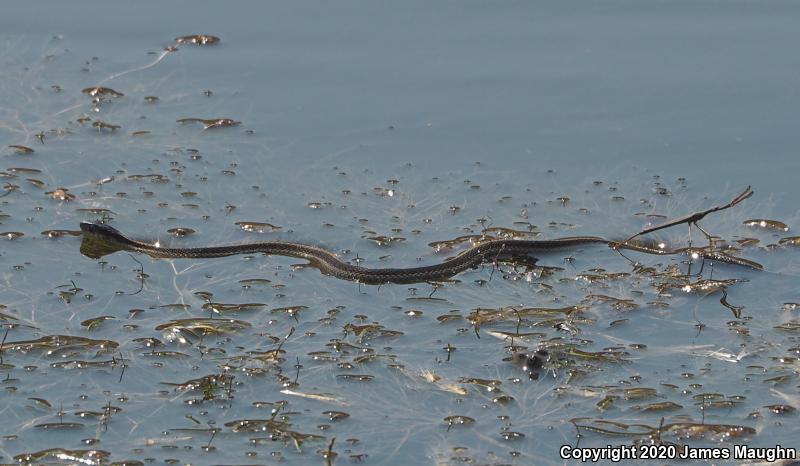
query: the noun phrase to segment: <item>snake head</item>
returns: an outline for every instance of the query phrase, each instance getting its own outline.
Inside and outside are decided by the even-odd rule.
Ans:
[[[116,229],[107,224],[98,222],[84,222],[86,221],[80,223],[80,228],[84,235],[91,235],[96,237],[111,238],[117,236],[121,236],[121,233]]]
[[[80,252],[85,256],[94,259],[98,259],[121,250],[126,250],[125,244],[116,239],[122,237],[121,233],[114,228],[106,224],[89,222],[81,222],[80,226],[83,236],[80,248]]]

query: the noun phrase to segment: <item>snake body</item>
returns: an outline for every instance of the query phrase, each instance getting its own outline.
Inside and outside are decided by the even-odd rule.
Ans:
[[[340,279],[375,285],[388,283],[405,284],[446,280],[466,270],[478,267],[482,264],[504,259],[526,258],[530,261],[533,253],[591,244],[600,244],[652,254],[660,255],[693,252],[686,250],[667,250],[643,243],[632,244],[628,243],[621,244],[594,236],[581,236],[560,238],[551,240],[488,240],[475,245],[456,256],[436,265],[407,268],[368,268],[346,263],[333,253],[320,247],[300,243],[281,241],[267,241],[243,244],[192,248],[165,248],[128,238],[118,230],[106,224],[83,222],[79,225],[85,237],[103,243],[106,253],[121,250],[143,253],[155,258],[174,258],[183,259],[216,258],[234,255],[259,253],[299,258],[307,260],[324,274],[333,276]],[[762,268],[756,263],[721,253],[697,249],[705,258],[756,268]],[[91,256],[98,257],[103,254]]]

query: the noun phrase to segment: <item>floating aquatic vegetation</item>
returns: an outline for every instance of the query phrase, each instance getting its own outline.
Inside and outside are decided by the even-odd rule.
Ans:
[[[333,362],[338,361],[338,357],[337,357],[330,352],[326,351],[313,351],[306,354],[316,361],[320,361]]]
[[[251,303],[229,304],[214,302],[209,302],[202,305],[203,310],[221,314],[225,313],[241,311],[252,311],[264,309],[267,305],[263,303]]]
[[[212,401],[224,396],[228,399],[232,397],[234,389],[234,376],[227,374],[212,374],[193,379],[180,383],[161,382],[162,384],[174,387],[178,390],[189,392],[200,391],[203,395],[202,401]]]
[[[195,230],[189,228],[180,227],[176,228],[172,228],[166,231],[171,235],[180,238],[184,237],[189,236],[195,233]]]
[[[261,233],[280,231],[282,228],[279,226],[268,223],[262,222],[240,221],[235,223],[235,225],[239,226],[243,231]]]
[[[47,458],[52,458],[57,460],[74,462],[92,466],[98,466],[103,463],[111,456],[110,452],[102,450],[87,449],[81,450],[70,450],[62,448],[52,448],[30,453],[24,453],[14,456],[15,461],[26,464],[34,462],[38,462]]]
[[[643,437],[653,439],[659,439],[662,435],[671,434],[681,439],[704,439],[720,441],[726,441],[748,437],[756,434],[756,430],[750,427],[741,425],[684,422],[670,423],[659,426],[649,426],[645,424],[628,424],[620,422],[588,418],[577,418],[570,420],[579,431],[586,431],[611,436],[634,437]]]
[[[19,167],[12,167],[5,170],[9,173],[13,174],[22,173],[33,174],[37,174],[41,173],[41,170],[33,168]]]
[[[0,237],[5,237],[7,240],[12,241],[24,236],[24,233],[20,232],[12,231],[8,231],[4,232],[0,232]]]
[[[462,377],[458,379],[458,383],[464,384],[473,385],[478,387],[488,392],[499,392],[502,384],[501,380],[489,379],[485,379],[466,377]]]
[[[121,125],[112,124],[98,120],[92,123],[92,127],[97,128],[99,133],[104,130],[108,130],[112,132],[116,130],[121,128]]]
[[[99,328],[104,321],[115,319],[115,317],[107,315],[103,315],[105,316],[100,316],[85,320],[81,322],[81,326],[85,327],[89,330],[95,330]]]
[[[779,376],[769,378],[764,380],[765,383],[771,383],[774,385],[778,385],[794,381],[799,375],[792,373],[790,374],[786,374]],[[791,358],[780,358],[783,359],[779,362],[789,363],[793,364],[795,361]]]
[[[474,326],[477,335],[483,325],[501,322],[519,322],[524,319],[531,319],[535,318],[542,319],[530,324],[539,326],[552,325],[556,325],[562,323],[568,324],[567,320],[555,316],[562,314],[576,322],[574,314],[579,314],[585,311],[585,308],[581,306],[569,306],[561,308],[515,308],[485,309],[479,308],[470,313],[467,318]]]
[[[92,208],[79,208],[75,211],[79,212],[89,213],[97,215],[104,215],[109,216],[115,214],[114,212],[109,209],[105,208],[97,207]]]
[[[106,87],[90,87],[82,90],[81,92],[92,97],[114,97],[118,98],[124,96],[124,94],[113,89]]]
[[[800,246],[800,236],[794,236],[790,237],[786,237],[782,238],[778,241],[778,244],[785,246]]]
[[[321,209],[325,207],[329,207],[333,204],[329,202],[319,202],[315,201],[313,202],[309,202],[307,205],[308,208],[313,209]]]
[[[501,438],[506,441],[511,441],[520,440],[524,438],[525,434],[520,432],[505,430],[507,431],[502,431],[500,434]]]
[[[249,351],[246,353],[248,357],[254,360],[267,364],[279,364],[283,362],[285,358],[281,357],[287,352],[280,348],[270,350],[262,351]]]
[[[541,332],[521,332],[499,331],[490,330],[484,333],[488,335],[505,340],[535,341],[538,341],[546,337],[548,334]]]
[[[158,309],[162,309],[174,311],[180,311],[187,310],[191,308],[191,305],[184,303],[174,303],[170,304],[166,304],[158,306],[157,307]]]
[[[231,421],[224,423],[225,427],[229,427],[234,433],[257,433],[261,432],[278,433],[288,430],[292,425],[288,422],[271,418],[267,419],[244,419]]]
[[[83,337],[64,335],[50,335],[34,340],[8,341],[4,343],[0,344],[0,350],[5,351],[14,351],[26,353],[36,351],[42,351],[49,355],[55,355],[75,351],[90,350],[108,351],[116,349],[119,345],[117,342],[110,340],[97,340]]]
[[[182,36],[175,38],[175,42],[180,45],[190,44],[197,45],[212,45],[217,44],[220,40],[220,38],[216,36],[203,34],[199,34],[193,35]]]
[[[406,242],[406,238],[402,237],[388,236],[379,235],[377,236],[370,236],[365,239],[373,242],[379,246],[391,246],[395,244]]]
[[[790,320],[792,321],[785,322],[781,324],[774,326],[775,329],[783,331],[794,332],[800,332],[800,321],[794,320]]]
[[[36,405],[46,408],[51,408],[52,406],[50,402],[45,399],[41,398],[34,397],[30,397],[27,399],[34,401]]]
[[[623,351],[612,350],[595,352],[584,351],[577,348],[568,348],[565,352],[566,355],[580,359],[591,361],[609,363],[618,363],[624,360],[623,358],[628,354]],[[639,393],[644,389],[634,390],[634,393]]]
[[[625,298],[619,298],[603,295],[595,294],[591,294],[586,296],[582,302],[584,305],[598,302],[605,303],[611,303],[613,309],[620,311],[638,309],[640,306],[633,299]]]
[[[653,412],[670,411],[683,409],[683,406],[673,402],[669,401],[662,402],[658,402],[642,405],[633,406],[631,409],[644,412]]]
[[[296,319],[298,314],[302,311],[308,309],[308,306],[299,305],[297,306],[287,306],[275,308],[271,309],[270,313],[277,314],[285,314]]]
[[[17,154],[23,155],[27,155],[31,154],[35,152],[32,148],[26,146],[13,144],[8,146],[10,148],[15,150],[13,151]]]
[[[84,427],[84,424],[75,422],[56,422],[52,423],[46,423],[34,425],[34,428],[45,430],[67,430],[80,429]]]
[[[353,359],[353,363],[358,364],[365,364],[380,359],[386,359],[392,361],[396,360],[396,355],[388,354],[369,353],[357,356]]]
[[[762,219],[752,219],[748,220],[744,220],[743,224],[750,227],[754,227],[772,230],[783,231],[789,231],[789,226],[782,222],[776,220]]]
[[[167,351],[159,350],[161,351],[152,350],[152,351],[141,353],[144,356],[160,358],[172,358],[181,359],[190,358],[190,355],[182,352],[174,351]]]
[[[400,331],[387,329],[382,325],[378,324],[370,324],[358,325],[349,323],[344,326],[344,330],[346,335],[351,333],[357,336],[362,341],[373,338],[380,337],[397,337],[403,335],[404,333]]]
[[[742,404],[741,402],[734,400],[719,400],[715,401],[701,402],[694,403],[698,408],[705,411],[716,409],[722,409],[729,410],[738,406]]]
[[[436,320],[441,323],[446,323],[463,319],[463,316],[459,314],[449,313],[451,314],[446,314],[438,316],[437,316]]]
[[[177,333],[187,332],[193,335],[205,336],[208,335],[218,335],[231,334],[242,330],[251,328],[253,326],[249,322],[233,319],[186,318],[188,319],[182,319],[172,320],[168,323],[156,326],[154,330],[163,331],[167,331]]]
[[[227,118],[206,119],[192,118],[183,118],[175,121],[181,124],[197,123],[201,123],[205,129],[228,127],[238,126],[242,122]]]
[[[444,418],[444,422],[448,425],[448,431],[454,426],[462,426],[471,424],[475,423],[475,419],[468,416],[456,415],[452,415]]]
[[[706,279],[699,279],[697,281],[679,285],[675,287],[686,293],[694,293],[711,294],[725,289],[741,281],[737,279],[726,279],[722,280]]]
[[[790,414],[795,412],[796,408],[790,405],[782,404],[777,404],[773,405],[764,406],[767,410],[773,414],[780,415]]]
[[[460,236],[456,238],[449,240],[438,241],[429,243],[428,246],[432,247],[435,251],[439,252],[443,250],[451,249],[454,247],[464,243],[474,243],[481,240],[482,236],[480,235],[468,235],[464,236]]]
[[[153,182],[162,183],[166,183],[170,181],[170,178],[162,174],[134,174],[132,175],[128,175],[127,178],[130,181],[139,181],[143,180],[148,179]]]
[[[321,413],[326,416],[331,422],[341,421],[350,417],[350,414],[340,411],[336,411],[329,410]]]
[[[116,358],[105,360],[94,360],[90,361],[84,360],[67,360],[55,362],[50,364],[50,367],[57,369],[63,369],[67,370],[72,369],[83,369],[97,367],[108,367],[112,368],[118,365],[123,365],[125,364],[124,360]]]
[[[398,192],[394,189],[388,188],[375,187],[377,188],[373,188],[373,191],[377,196],[382,197],[391,197],[395,196]]]
[[[346,401],[334,395],[326,393],[312,393],[302,392],[290,389],[284,389],[279,392],[283,394],[305,398],[317,401],[333,403],[339,405],[346,406],[350,405]]]
[[[143,337],[141,338],[137,338],[132,341],[142,344],[144,347],[151,348],[165,346],[162,342],[156,338],[150,337]]]
[[[756,245],[761,241],[757,238],[751,238],[747,237],[749,238],[743,238],[735,240],[736,243],[742,248],[751,247]]]
[[[527,230],[519,230],[503,227],[490,227],[486,228],[482,231],[482,235],[484,238],[505,239],[533,239],[539,236],[541,234],[534,231],[537,227],[527,223]]]
[[[292,425],[288,420],[284,414],[284,419],[277,419],[278,410],[276,410],[272,418],[264,419],[244,419],[226,422],[224,427],[229,427],[234,433],[266,433],[270,436],[264,439],[258,438],[254,438],[250,441],[255,444],[259,444],[265,441],[282,441],[286,444],[292,444],[299,452],[305,442],[312,442],[325,440],[325,437],[314,434],[306,434],[291,429]]]
[[[614,402],[619,397],[608,395],[602,399],[603,400],[598,401],[596,405],[597,409],[601,411],[605,411],[611,408]]]
[[[57,238],[65,236],[69,236],[78,237],[82,235],[82,232],[79,230],[74,230],[57,229],[53,230],[46,230],[41,232],[41,235],[46,236],[49,238]]]
[[[575,276],[575,280],[586,281],[584,282],[593,283],[616,280],[622,279],[627,277],[631,274],[625,273],[605,273],[605,271],[600,271],[603,273],[582,273]]]
[[[365,374],[337,374],[336,378],[342,380],[350,381],[367,382],[374,380],[375,377],[373,375]]]

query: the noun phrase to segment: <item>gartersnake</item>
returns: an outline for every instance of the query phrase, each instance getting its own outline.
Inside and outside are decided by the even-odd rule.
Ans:
[[[693,253],[706,259],[761,269],[757,263],[722,253],[700,248],[670,250],[646,243],[619,243],[595,236],[584,236],[568,237],[549,240],[517,240],[496,239],[478,243],[454,257],[435,265],[407,268],[368,268],[346,263],[333,253],[320,247],[299,243],[280,241],[267,241],[234,245],[187,248],[167,248],[131,239],[107,224],[82,222],[80,226],[86,240],[101,243],[93,248],[82,246],[82,252],[89,257],[96,258],[109,253],[121,250],[143,253],[155,258],[190,259],[215,258],[241,254],[252,254],[259,253],[300,258],[307,260],[324,274],[333,276],[340,279],[375,285],[388,283],[405,284],[446,280],[466,270],[500,260],[525,258],[530,263],[534,253],[589,244],[603,244],[617,248],[660,255]]]

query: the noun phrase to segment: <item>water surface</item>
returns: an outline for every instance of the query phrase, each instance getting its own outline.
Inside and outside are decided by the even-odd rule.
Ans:
[[[0,45],[0,139],[4,140],[2,218],[0,317],[3,330],[0,462],[13,463],[45,448],[93,462],[143,461],[206,464],[346,463],[383,464],[561,464],[560,445],[602,446],[666,442],[696,446],[796,446],[798,329],[797,250],[782,239],[796,235],[797,109],[796,4],[789,2],[617,2],[546,5],[471,2],[405,3],[402,8],[353,2],[243,3],[236,8],[192,3],[117,5],[43,3],[10,5]],[[80,254],[79,222],[103,219],[132,236],[179,247],[278,239],[318,244],[369,267],[406,267],[438,263],[467,246],[437,252],[429,243],[508,228],[542,239],[586,234],[621,239],[649,225],[726,202],[750,184],[757,195],[735,208],[705,218],[701,226],[765,267],[762,271],[671,256],[625,255],[598,245],[543,254],[536,268],[503,264],[465,272],[446,285],[361,286],[322,275],[296,259],[254,256],[206,260],[159,260],[119,253],[95,261]],[[555,359],[534,380],[506,358],[523,349],[547,348]],[[186,34],[214,34],[220,43],[162,51]],[[687,245],[688,229],[682,225],[652,235],[676,247]],[[182,118],[234,119],[241,125],[215,128],[176,122]],[[81,90],[98,85],[125,94],[95,102]],[[782,221],[790,230],[746,226],[750,218]],[[698,293],[692,286],[704,278],[726,286]],[[195,230],[180,239],[168,232],[176,227]],[[34,149],[22,155],[8,144]],[[695,228],[693,244],[706,244]]]

